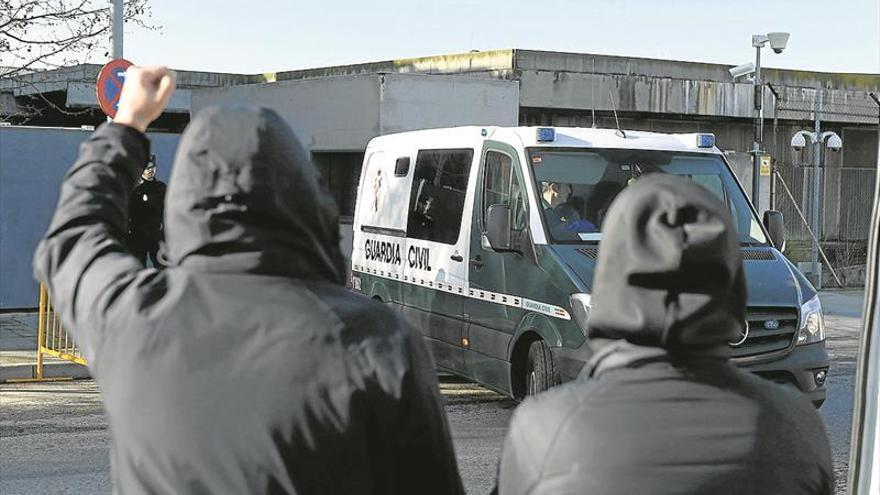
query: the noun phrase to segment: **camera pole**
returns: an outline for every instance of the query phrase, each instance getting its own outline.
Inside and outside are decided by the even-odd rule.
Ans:
[[[820,212],[820,189],[821,185],[820,176],[820,162],[822,150],[821,115],[822,93],[821,89],[817,88],[815,97],[814,122],[814,130],[816,138],[813,141],[813,174],[812,209],[811,213],[812,229],[815,235],[811,250],[811,271],[815,280],[814,284],[817,290],[821,289],[822,281],[818,271],[818,245],[821,234],[819,222]]]

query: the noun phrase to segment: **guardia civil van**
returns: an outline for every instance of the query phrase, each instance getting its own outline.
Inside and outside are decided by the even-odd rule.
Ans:
[[[352,288],[401,309],[422,333],[439,368],[519,399],[575,377],[591,353],[584,340],[590,314],[592,282],[604,217],[617,194],[644,174],[659,173],[686,176],[709,189],[727,205],[738,229],[748,286],[748,314],[741,339],[730,343],[735,363],[772,380],[796,386],[820,406],[825,397],[825,380],[829,366],[822,309],[815,289],[780,251],[785,240],[781,213],[767,210],[761,222],[711,134],[668,134],[600,129],[532,127],[459,127],[398,133],[374,138],[368,145],[360,179],[353,227]]]

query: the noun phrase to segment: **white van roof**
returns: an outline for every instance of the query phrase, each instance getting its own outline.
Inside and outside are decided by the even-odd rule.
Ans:
[[[524,147],[618,148],[712,153],[721,154],[717,147],[698,147],[699,133],[673,134],[628,130],[624,131],[626,138],[621,137],[616,129],[577,128],[569,127],[527,127],[463,126],[464,127],[441,128],[404,132],[381,136],[373,139],[371,145],[390,147],[405,145],[426,149],[447,147],[476,146],[482,141],[492,139],[510,143],[517,140]],[[554,137],[553,141],[538,141],[538,129],[553,129]]]

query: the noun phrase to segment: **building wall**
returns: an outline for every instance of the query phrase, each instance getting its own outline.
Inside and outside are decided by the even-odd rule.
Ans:
[[[212,89],[194,90],[191,100],[193,115],[209,105],[258,105],[273,109],[290,124],[306,148],[312,151],[363,151],[369,139],[379,134],[380,127],[378,77],[374,74],[339,77],[324,79],[310,79]]]
[[[554,109],[583,109],[612,110],[612,98],[616,111],[751,119],[753,115],[753,84],[741,78],[733,80],[726,65],[585,54],[516,50],[514,54],[515,75],[521,82],[521,106]],[[826,113],[823,118],[828,121],[871,124],[877,123],[877,107],[868,94],[880,90],[880,74],[840,74],[769,69],[762,70],[764,81],[773,85],[780,98],[791,110],[780,118],[808,119],[814,98],[814,88],[823,88],[825,102],[847,110]],[[764,109],[771,109],[775,98],[770,90],[764,90]]]
[[[38,286],[32,275],[31,262],[36,245],[46,230],[56,205],[61,180],[78,155],[78,145],[89,136],[90,132],[76,129],[22,127],[0,127],[0,309],[31,308],[38,305]],[[167,182],[179,135],[151,133],[152,150],[157,156],[159,178]]]
[[[196,90],[192,94],[193,114],[210,105],[240,104],[265,106],[275,110],[291,125],[305,146],[312,152],[363,151],[370,139],[379,135],[418,129],[467,125],[516,125],[518,116],[519,86],[517,81],[497,80],[452,76],[393,73],[337,76],[283,81],[275,83]]]
[[[379,74],[380,104],[380,134],[386,134],[420,129],[474,125],[516,126],[518,121],[520,93],[518,81],[498,80],[449,76],[405,74]]]

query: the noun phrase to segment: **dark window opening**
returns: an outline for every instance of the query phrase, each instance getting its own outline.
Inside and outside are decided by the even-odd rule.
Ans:
[[[342,222],[351,222],[354,211],[358,183],[364,157],[364,152],[316,152],[311,155],[320,175],[320,182],[323,189],[332,195],[336,202]]]
[[[418,153],[414,173],[407,226],[407,234],[409,238],[421,239],[448,244],[454,244],[459,236],[469,173],[473,157],[473,149],[459,150],[425,150]]]

